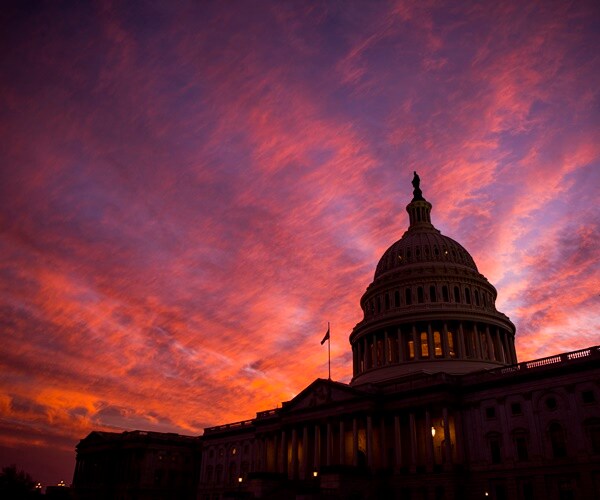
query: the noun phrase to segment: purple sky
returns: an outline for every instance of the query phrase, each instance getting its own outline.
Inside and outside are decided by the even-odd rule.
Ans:
[[[465,246],[499,294],[497,305],[516,324],[518,357],[523,360],[599,344],[600,316],[600,9],[598,2],[303,2],[179,2],[111,3],[20,1],[1,10],[0,36],[0,467],[14,462],[45,484],[72,480],[76,443],[92,430],[156,430],[198,435],[205,426],[244,419],[293,397],[317,377],[327,375],[327,351],[318,343],[332,321],[332,378],[348,382],[352,371],[348,335],[361,317],[359,298],[371,280],[379,257],[406,230],[413,169],[419,172],[425,197],[433,204],[432,219],[437,228]]]

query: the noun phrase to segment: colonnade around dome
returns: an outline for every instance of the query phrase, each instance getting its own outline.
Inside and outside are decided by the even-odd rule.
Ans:
[[[494,368],[493,364],[500,365],[514,364],[517,362],[512,333],[502,327],[471,321],[422,321],[379,329],[365,334],[353,344],[354,383],[365,373],[387,367],[397,367],[393,374],[406,373],[421,370],[430,372],[439,370],[451,373],[462,373],[483,368],[480,363],[470,365],[458,362],[459,360],[485,362],[488,368]],[[422,363],[432,361],[453,361],[451,365],[432,364],[429,368]],[[413,363],[421,363],[421,367],[416,367]]]

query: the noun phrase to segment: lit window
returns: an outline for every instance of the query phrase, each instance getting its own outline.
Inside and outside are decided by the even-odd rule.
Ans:
[[[414,342],[413,340],[409,340],[408,343],[408,348],[409,360],[413,360],[415,357],[415,349]]]
[[[456,353],[454,347],[454,336],[452,332],[448,330],[447,335],[448,344],[449,352],[449,356],[453,358],[456,357]]]
[[[439,331],[434,331],[433,335],[434,345],[434,353],[436,357],[441,357],[443,353],[442,350],[441,340],[441,336]]]
[[[421,339],[421,357],[429,357],[429,348],[428,344],[427,333],[426,332],[422,332],[420,337]]]

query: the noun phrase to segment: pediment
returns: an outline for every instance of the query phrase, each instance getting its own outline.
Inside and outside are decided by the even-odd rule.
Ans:
[[[354,399],[363,394],[345,384],[323,379],[317,379],[291,400],[287,402],[283,403],[283,408],[286,412],[318,407],[320,406],[338,403]]]

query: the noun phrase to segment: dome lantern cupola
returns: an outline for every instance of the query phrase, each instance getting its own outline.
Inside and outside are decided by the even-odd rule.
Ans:
[[[456,241],[440,233],[431,222],[431,204],[423,197],[418,174],[414,172],[413,183],[413,198],[406,208],[409,215],[409,227],[402,237],[388,248],[377,265],[374,278],[361,299],[364,318],[353,330],[350,337],[353,353],[354,376],[350,384],[383,383],[417,372],[444,372],[458,374],[517,363],[514,345],[515,327],[506,316],[495,309],[496,290],[478,270],[470,254]]]

